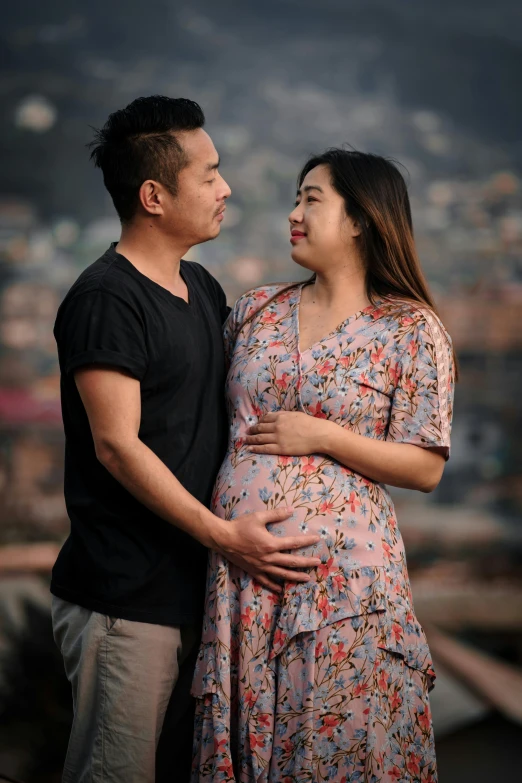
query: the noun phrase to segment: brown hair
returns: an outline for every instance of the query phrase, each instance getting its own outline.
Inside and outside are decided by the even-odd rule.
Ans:
[[[378,155],[346,149],[332,148],[307,160],[298,177],[297,184],[299,190],[307,174],[317,166],[324,165],[329,169],[333,188],[344,200],[346,213],[360,225],[361,233],[359,237],[361,255],[366,267],[366,293],[371,304],[381,297],[392,297],[420,304],[428,308],[439,317],[418,257],[414,239],[410,203],[405,180],[394,162]],[[455,372],[458,377],[457,361],[454,351]]]

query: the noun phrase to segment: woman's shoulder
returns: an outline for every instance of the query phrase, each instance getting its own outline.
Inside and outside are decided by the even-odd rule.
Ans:
[[[380,307],[383,315],[392,319],[397,324],[397,328],[403,333],[407,339],[424,339],[438,344],[445,343],[452,344],[451,338],[438,314],[430,307],[422,303],[396,297],[388,297]]]
[[[269,283],[250,289],[238,298],[233,309],[233,315],[234,319],[238,324],[251,317],[266,306],[279,304],[290,298],[299,284],[298,283],[279,282],[275,283]]]

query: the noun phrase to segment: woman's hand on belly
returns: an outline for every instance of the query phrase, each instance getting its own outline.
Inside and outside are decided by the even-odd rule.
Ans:
[[[413,444],[388,441],[361,435],[332,421],[318,418],[301,412],[281,411],[265,415],[256,425],[249,428],[245,440],[248,450],[254,453],[291,456],[309,456],[313,454],[325,454],[358,474],[378,483],[425,492],[432,492],[440,482],[445,462],[445,447],[423,447]]]
[[[211,534],[214,540],[213,548],[233,563],[251,575],[261,584],[268,589],[278,593],[283,590],[276,580],[295,582],[307,582],[310,578],[307,573],[295,569],[315,568],[322,564],[320,558],[289,554],[287,550],[301,549],[318,543],[321,538],[317,535],[306,535],[281,537],[271,534],[266,528],[266,524],[283,521],[292,515],[293,509],[287,508],[247,514],[228,521],[220,520]]]
[[[248,450],[254,453],[293,456],[307,456],[318,453],[324,453],[328,433],[335,424],[327,420],[300,412],[280,411],[267,414],[261,418],[257,424],[249,428],[245,440]]]

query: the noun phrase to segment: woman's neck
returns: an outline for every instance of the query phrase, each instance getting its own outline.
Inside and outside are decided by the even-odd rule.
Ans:
[[[312,302],[323,308],[335,311],[340,310],[350,310],[357,311],[367,306],[369,302],[366,291],[366,283],[364,271],[360,268],[342,270],[337,269],[324,272],[317,272],[314,279],[307,288],[307,298]]]

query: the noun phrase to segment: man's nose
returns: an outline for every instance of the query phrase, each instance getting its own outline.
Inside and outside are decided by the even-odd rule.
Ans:
[[[231,193],[231,189],[227,182],[222,178],[222,190],[221,197],[222,199],[226,199],[230,197]]]

